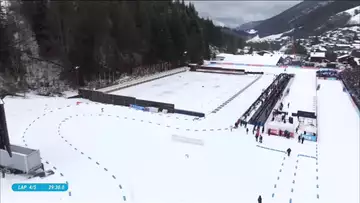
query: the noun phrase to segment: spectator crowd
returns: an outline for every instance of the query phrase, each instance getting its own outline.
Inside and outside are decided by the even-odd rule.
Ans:
[[[340,75],[340,76],[344,83],[347,89],[351,94],[354,101],[360,110],[360,66],[355,66],[352,68],[346,69],[341,72]]]

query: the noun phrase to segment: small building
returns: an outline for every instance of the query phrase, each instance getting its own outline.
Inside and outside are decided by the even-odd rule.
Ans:
[[[221,53],[219,54],[217,54],[215,60],[216,61],[222,61],[226,58],[228,58],[234,56],[233,54]]]
[[[347,44],[336,44],[335,46],[335,50],[347,50],[351,48],[351,45]]]

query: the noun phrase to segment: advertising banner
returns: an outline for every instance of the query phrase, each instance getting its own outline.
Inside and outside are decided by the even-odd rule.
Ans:
[[[138,110],[145,111],[145,107],[140,106],[132,104],[130,104],[130,107],[135,109]]]
[[[307,134],[301,136],[304,137],[305,140],[316,142],[317,141],[317,137],[313,135]]]

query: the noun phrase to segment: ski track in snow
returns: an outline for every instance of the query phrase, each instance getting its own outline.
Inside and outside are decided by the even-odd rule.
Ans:
[[[239,106],[239,112],[244,111],[252,101],[244,102],[242,98],[257,98],[251,92],[261,91],[260,87],[272,81],[265,77],[256,82],[238,98],[234,97],[232,102],[221,111],[207,119],[199,120],[193,120],[186,116],[160,114],[138,111],[125,107],[118,107],[80,100],[67,100],[67,105],[63,106],[44,104],[42,113],[28,124],[22,134],[20,141],[26,146],[40,149],[42,160],[45,165],[45,169],[52,169],[56,173],[52,176],[60,176],[61,180],[69,181],[69,192],[62,194],[67,196],[66,202],[135,202],[135,195],[132,182],[126,179],[126,175],[119,173],[122,166],[117,167],[99,155],[96,149],[77,143],[67,125],[71,125],[80,120],[88,121],[94,119],[112,119],[116,125],[118,119],[122,123],[132,122],[137,126],[148,125],[161,131],[172,130],[168,132],[201,137],[210,132],[207,139],[209,145],[218,145],[222,150],[215,153],[208,151],[212,158],[218,161],[217,165],[230,165],[222,160],[229,155],[227,150],[232,150],[231,141],[225,145],[224,137],[241,143],[253,139],[252,135],[246,136],[243,128],[231,131],[229,127],[224,127],[224,121],[217,125],[216,116],[225,117],[231,113],[233,108]],[[249,177],[241,176],[232,179],[240,181],[239,177],[245,178],[244,182],[253,181],[261,181],[261,185],[253,185],[249,183],[246,187],[229,183],[230,187],[227,193],[228,197],[221,196],[220,188],[216,188],[216,184],[225,184],[219,179],[210,180],[215,186],[215,190],[199,190],[201,186],[196,181],[192,184],[185,183],[187,188],[181,186],[181,179],[187,179],[173,173],[180,185],[171,189],[182,190],[183,196],[178,199],[168,189],[169,194],[156,193],[156,190],[151,190],[147,193],[137,186],[135,191],[143,192],[143,196],[137,196],[137,202],[167,202],[156,199],[159,194],[165,198],[174,198],[174,203],[199,201],[204,200],[199,198],[208,193],[212,193],[212,199],[225,202],[234,202],[237,198],[235,190],[243,191],[245,190],[262,192],[264,202],[282,203],[295,202],[326,202],[335,195],[323,192],[331,191],[329,177],[332,171],[337,169],[321,168],[326,177],[319,172],[319,152],[318,143],[311,143],[299,144],[295,141],[291,143],[285,139],[278,137],[265,138],[264,142],[266,143],[247,148],[249,154],[256,152],[263,156],[267,155],[269,160],[261,159],[262,165],[256,165],[252,168],[233,166],[227,169],[229,174],[239,169],[243,173],[262,173],[261,167],[267,167],[269,177],[262,176],[255,180],[253,176]],[[204,164],[197,156],[206,156],[199,151],[195,151],[194,156],[186,162],[193,160],[190,171],[186,168],[181,172],[200,175],[199,180],[207,181],[201,174],[214,167],[211,165],[197,169]],[[309,102],[305,104],[301,101],[293,102],[300,95],[291,94],[287,100],[291,101],[292,107],[311,106]],[[320,145],[326,147],[327,153],[321,153],[321,163],[329,166],[331,154],[327,155],[332,150],[328,145]],[[336,81],[319,81],[321,95],[326,87],[336,87]],[[323,139],[326,143],[330,143],[328,136],[331,132],[320,126],[327,134],[318,133],[319,139]],[[325,105],[319,111],[319,115],[328,123],[332,121],[324,119],[324,114],[332,108]],[[251,200],[258,197],[251,193],[241,193],[243,199]],[[238,162],[243,162],[247,160],[247,155],[230,157]],[[277,147],[292,147],[292,155],[288,158],[284,150]],[[300,88],[304,77],[295,76],[297,85],[290,86]],[[100,199],[95,198],[94,194],[106,192],[106,196]],[[306,96],[310,100],[312,94],[305,90],[299,92]],[[188,165],[176,160],[169,163],[175,167],[179,164]],[[215,138],[210,135],[218,136],[218,133],[223,133],[223,137]],[[306,88],[312,87],[312,78],[306,86]],[[96,182],[98,188],[92,187],[91,182]],[[52,148],[56,148],[60,152],[53,152]],[[101,112],[99,106],[104,107],[104,112]],[[358,185],[352,185],[354,192]],[[233,136],[237,133],[245,136]],[[152,184],[141,187],[152,187]],[[148,169],[150,175],[153,168]],[[207,174],[213,174],[213,178],[216,173],[211,172]],[[223,157],[218,160],[216,156]],[[355,167],[350,169],[355,172]],[[185,153],[181,149],[179,153]],[[143,175],[139,179],[147,177]],[[78,133],[83,131],[79,128]],[[340,96],[341,91],[337,90]],[[303,74],[298,75],[308,77]],[[323,95],[319,98],[324,99]],[[160,184],[164,182],[159,180]],[[291,88],[290,92],[294,92]]]

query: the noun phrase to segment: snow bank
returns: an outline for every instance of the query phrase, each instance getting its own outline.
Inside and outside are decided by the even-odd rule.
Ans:
[[[250,30],[246,32],[250,33],[248,34],[253,34],[257,33],[257,31],[253,29]]]
[[[291,30],[286,31],[282,33],[271,35],[261,38],[257,35],[251,39],[246,42],[252,42],[256,43],[257,42],[272,41],[279,39],[283,36],[282,35],[292,32],[295,29],[291,29]]]
[[[267,55],[269,54],[267,54],[263,56],[254,54],[255,55],[240,55],[224,54],[220,54],[216,57],[220,56],[225,58],[221,61],[204,61],[204,63],[205,65],[210,64],[214,62],[229,63],[229,62],[233,63],[237,63],[249,65],[257,64],[262,65],[275,65],[277,64],[279,60],[283,55],[279,54]]]
[[[358,10],[360,11],[360,6],[358,6],[353,8],[340,12],[337,14],[335,15],[348,14],[352,16],[354,16],[357,9]]]

